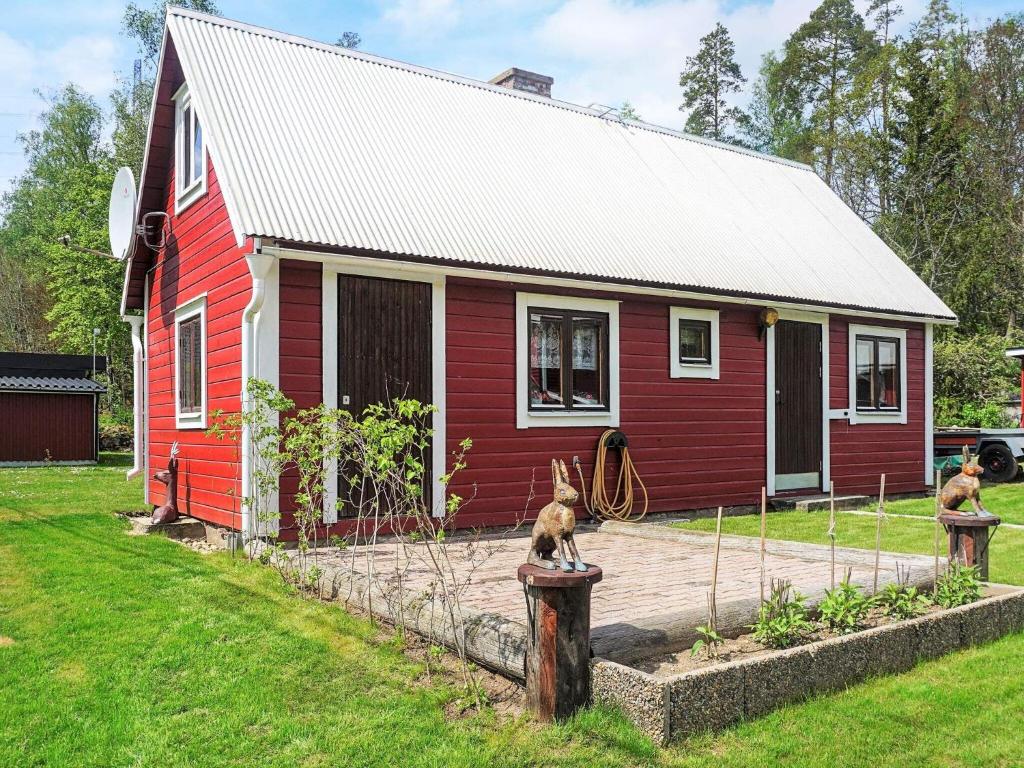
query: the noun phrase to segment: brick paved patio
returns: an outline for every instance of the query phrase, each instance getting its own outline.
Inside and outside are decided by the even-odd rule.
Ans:
[[[577,530],[576,541],[585,561],[602,566],[605,580],[594,587],[591,623],[596,653],[624,658],[641,656],[644,648],[663,649],[692,636],[692,628],[703,622],[710,581],[713,550],[713,537],[655,525],[606,524],[602,530]],[[524,561],[529,545],[528,535],[521,532],[511,537],[449,541],[456,578],[465,585],[460,598],[462,606],[525,624],[526,614],[522,585],[516,580],[516,568]],[[718,588],[719,624],[731,622],[737,627],[750,622],[759,600],[759,571],[758,540],[725,535],[720,556]],[[829,585],[828,547],[788,542],[769,542],[766,570],[768,577],[786,579],[815,602]],[[403,552],[395,542],[382,542],[376,546],[375,567],[377,579],[391,589],[397,585],[396,566],[401,569],[405,594],[430,594],[433,576],[421,546],[406,546]],[[895,580],[897,563],[909,569],[913,583],[929,583],[933,566],[930,557],[882,554],[880,583]],[[873,552],[837,549],[837,580],[851,567],[854,582],[870,587],[873,573]],[[335,569],[349,570],[354,556],[356,573],[366,575],[365,549],[330,551],[324,560]]]

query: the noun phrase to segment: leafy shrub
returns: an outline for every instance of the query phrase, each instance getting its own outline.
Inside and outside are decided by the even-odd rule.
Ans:
[[[101,420],[99,427],[99,448],[103,451],[124,451],[132,449],[133,434],[133,426]]]
[[[981,595],[981,583],[977,567],[969,567],[954,563],[939,579],[936,584],[935,597],[935,603],[944,608],[953,608],[973,602],[979,599]]]
[[[826,595],[818,607],[820,617],[823,623],[831,629],[845,634],[861,629],[864,625],[869,611],[873,603],[872,599],[864,595],[860,586],[852,584],[845,579],[839,586],[831,590],[826,590]]]
[[[1004,411],[1002,405],[1019,386],[1020,367],[1018,361],[1004,357],[1006,348],[1015,345],[1021,340],[1018,336],[1008,337],[998,334],[981,334],[966,336],[955,331],[948,331],[936,340],[934,348],[935,420],[937,426],[956,426],[994,428],[1013,426],[1012,420]]]
[[[931,600],[927,595],[922,593],[915,587],[900,583],[889,583],[874,599],[885,615],[899,620],[912,618],[923,614],[931,604]]]
[[[805,604],[806,597],[792,590],[790,582],[772,580],[770,597],[761,604],[757,620],[752,626],[754,640],[770,648],[787,648],[799,642],[805,634],[813,630],[813,625],[808,618],[808,611]]]

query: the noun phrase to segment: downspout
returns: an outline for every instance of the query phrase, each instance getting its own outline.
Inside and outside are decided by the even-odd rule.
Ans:
[[[244,414],[253,408],[247,393],[249,379],[259,377],[258,345],[259,318],[266,294],[266,279],[275,258],[261,252],[260,238],[255,238],[252,252],[245,256],[252,279],[252,292],[250,300],[243,311],[242,320],[242,352],[241,407]],[[241,524],[243,540],[248,540],[258,535],[257,524],[250,508],[253,490],[252,485],[252,450],[250,429],[243,424],[241,438],[241,495],[242,499]]]
[[[144,318],[140,315],[123,315],[122,319],[131,325],[131,339],[133,351],[133,464],[126,474],[127,479],[131,479],[143,471],[145,451],[144,440],[144,359],[145,353],[141,333],[142,325]]]

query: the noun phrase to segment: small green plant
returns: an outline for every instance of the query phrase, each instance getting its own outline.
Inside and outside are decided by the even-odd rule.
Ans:
[[[902,583],[889,583],[879,592],[875,601],[885,615],[899,620],[913,618],[926,612],[931,604],[931,599],[915,587]]]
[[[349,543],[347,539],[337,534],[329,536],[329,544],[341,551],[347,550]]]
[[[792,590],[790,581],[771,581],[771,596],[761,604],[757,620],[751,627],[755,641],[771,648],[784,648],[792,646],[801,640],[803,636],[814,628],[808,617],[808,613],[805,603],[806,597]]]
[[[939,579],[935,586],[935,603],[944,608],[951,608],[967,604],[978,600],[981,595],[981,582],[977,568],[964,566],[954,562],[947,571]]]
[[[712,626],[699,626],[694,629],[700,637],[698,639],[691,648],[691,656],[696,656],[702,651],[706,653],[706,658],[710,659],[716,657],[718,653],[718,648],[725,642],[725,638],[720,635]]]
[[[872,599],[863,594],[862,587],[850,583],[848,577],[832,590],[826,590],[825,597],[818,606],[819,615],[821,620],[829,629],[844,634],[856,631],[864,626],[869,611],[873,603]]]

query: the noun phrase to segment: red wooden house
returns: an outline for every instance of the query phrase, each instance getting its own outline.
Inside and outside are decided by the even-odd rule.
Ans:
[[[842,493],[873,491],[883,470],[891,492],[923,491],[931,478],[932,328],[956,317],[808,167],[551,99],[549,79],[514,69],[488,84],[175,8],[168,15],[138,208],[139,222],[150,212],[166,213],[165,244],[151,249],[139,237],[131,248],[122,306],[137,335],[138,470],[162,467],[174,440],[181,444],[181,498],[188,515],[249,531],[251,521],[235,500],[248,492],[248,467],[238,473],[234,448],[203,435],[210,410],[238,411],[244,380],[253,375],[273,382],[302,406],[324,402],[357,411],[400,383],[411,395],[438,404],[433,463],[435,481],[460,438],[472,437],[475,445],[459,483],[479,489],[459,520],[464,525],[509,523],[521,513],[535,468],[543,484],[548,457],[580,455],[589,477],[597,437],[609,426],[625,432],[655,512],[755,503],[764,484],[772,495],[835,489]]]

